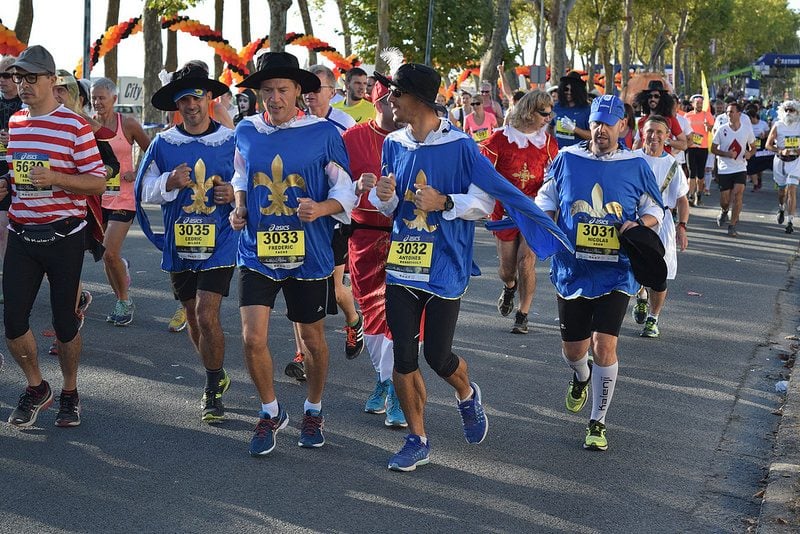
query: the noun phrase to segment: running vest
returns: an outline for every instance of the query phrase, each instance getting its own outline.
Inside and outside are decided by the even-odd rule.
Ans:
[[[124,133],[122,125],[122,117],[121,113],[116,113],[117,122],[115,136],[108,141],[120,165],[120,172],[115,176],[106,178],[106,190],[102,197],[102,208],[116,210],[127,210],[132,211],[136,209],[135,205],[134,184],[121,179],[125,173],[133,171],[132,143],[129,143]]]

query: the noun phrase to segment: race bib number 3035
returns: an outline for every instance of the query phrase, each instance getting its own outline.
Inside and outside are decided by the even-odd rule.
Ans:
[[[216,232],[216,224],[212,217],[198,216],[188,216],[180,219],[174,224],[174,234],[175,248],[177,253],[180,258],[190,260],[204,260],[210,258],[215,250]]]

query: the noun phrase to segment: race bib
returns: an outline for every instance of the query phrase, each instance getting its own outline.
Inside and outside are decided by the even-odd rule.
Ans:
[[[605,219],[590,218],[583,222],[578,222],[576,237],[576,258],[592,261],[617,262],[619,258],[620,243],[617,229],[612,222]]]
[[[785,149],[800,149],[800,137],[796,136],[786,136],[785,139]]]
[[[259,261],[263,264],[273,269],[293,269],[303,264],[305,255],[305,234],[302,229],[290,227],[289,225],[282,226],[272,225],[269,229],[257,231],[257,253]]]
[[[118,196],[120,193],[121,180],[119,172],[113,176],[107,178],[106,183],[106,188],[104,194],[106,196]],[[108,166],[106,170],[110,170]]]
[[[216,233],[216,223],[212,217],[197,215],[190,215],[180,218],[174,225],[174,239],[176,252],[181,259],[192,260],[205,260],[211,257],[215,251]]]
[[[472,136],[475,141],[479,142],[484,140],[488,138],[490,134],[488,129],[484,128],[484,129],[477,130],[472,132]]]
[[[33,186],[30,175],[33,168],[39,166],[49,169],[50,168],[48,155],[44,154],[29,152],[14,153],[13,165],[14,175],[14,182],[16,189],[17,196],[20,198],[44,198],[53,196],[52,186],[40,187]]]
[[[399,279],[427,282],[429,279],[433,253],[434,243],[419,236],[413,236],[401,241],[392,240],[387,261],[386,270]],[[417,239],[412,242],[408,239]]]
[[[691,141],[696,145],[701,145],[703,141],[704,137],[703,135],[695,133],[691,133]]]
[[[567,138],[574,139],[574,132],[575,131],[571,132],[564,127],[562,123],[562,119],[559,118],[556,122],[555,127],[555,132],[557,137]]]

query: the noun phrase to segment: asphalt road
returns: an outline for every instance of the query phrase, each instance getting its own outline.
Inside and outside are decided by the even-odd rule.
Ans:
[[[768,179],[762,192],[747,192],[739,238],[729,238],[714,224],[714,208],[692,208],[689,250],[679,256],[679,272],[662,315],[660,340],[639,338],[640,327],[627,318],[620,339],[620,377],[607,421],[610,449],[602,454],[581,448],[589,408],[577,415],[566,412],[563,403],[570,372],[561,359],[554,292],[544,262],[537,267],[539,283],[529,336],[509,334],[513,318],[501,318],[494,307],[499,291],[493,237],[483,229],[476,230],[476,260],[483,270],[463,299],[454,350],[469,362],[471,378],[480,384],[491,423],[486,442],[475,447],[465,444],[452,390],[423,366],[428,388],[427,426],[432,447],[432,463],[406,475],[386,470],[387,458],[402,445],[404,432],[385,429],[382,417],[361,412],[375,379],[366,353],[352,361],[345,360],[341,315],[329,318],[327,328],[332,357],[324,404],[327,443],[322,449],[304,450],[295,445],[305,389],[280,371],[293,354],[292,334],[282,301],[276,308],[270,327],[278,396],[289,412],[290,426],[278,435],[278,447],[268,458],[252,459],[246,452],[259,405],[243,364],[236,284],[223,304],[223,324],[227,337],[227,368],[234,382],[225,399],[229,419],[214,428],[199,421],[204,373],[185,333],[169,334],[165,327],[175,308],[157,252],[134,226],[124,251],[132,263],[136,315],[130,327],[114,327],[104,321],[114,302],[100,265],[86,261],[83,280],[95,296],[83,332],[84,346],[79,381],[83,410],[80,428],[54,428],[55,409],[42,413],[36,427],[23,432],[0,424],[0,532],[631,532],[745,532],[758,518],[761,491],[779,417],[773,413],[782,402],[773,385],[788,373],[777,356],[788,349],[785,336],[794,333],[799,303],[795,283],[798,234],[787,235],[774,223],[772,183]],[[50,315],[45,284],[31,319],[45,376],[58,390],[61,380],[56,359],[46,355]],[[24,377],[8,355],[0,377],[0,418],[5,421],[24,386]],[[716,203],[716,191],[705,203]]]

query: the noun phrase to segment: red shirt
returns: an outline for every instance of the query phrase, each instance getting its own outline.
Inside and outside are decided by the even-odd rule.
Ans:
[[[11,172],[12,201],[8,217],[19,224],[45,224],[71,217],[86,218],[86,196],[70,192],[55,186],[48,188],[36,188],[30,184],[29,173],[32,165],[44,165],[54,171],[70,175],[89,174],[104,178],[106,173],[91,127],[85,119],[62,105],[47,115],[31,117],[27,108],[15,113],[9,121],[9,140],[7,158]],[[16,169],[21,170],[17,176]]]
[[[480,150],[492,163],[498,172],[530,198],[534,198],[543,184],[546,169],[558,153],[558,143],[550,134],[546,134],[546,142],[542,149],[530,144],[522,150],[516,143],[510,142],[502,130],[497,130],[486,141],[480,144]],[[494,211],[491,216],[491,220],[499,220],[503,218],[504,210],[500,202],[496,202]]]
[[[360,123],[346,130],[342,136],[350,161],[351,176],[354,181],[358,180],[363,173],[373,173],[376,177],[381,178],[381,160],[383,143],[389,132],[380,128],[374,120],[370,118],[368,122]],[[352,211],[351,216],[353,222],[376,227],[392,227],[392,219],[380,213],[368,200],[368,193],[360,195],[358,203]]]

